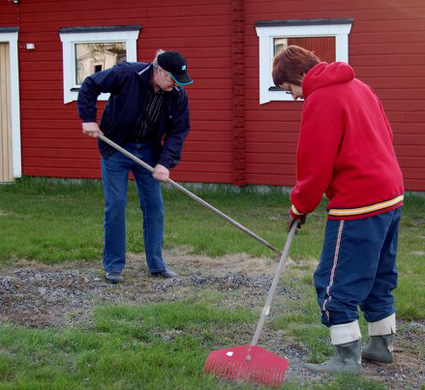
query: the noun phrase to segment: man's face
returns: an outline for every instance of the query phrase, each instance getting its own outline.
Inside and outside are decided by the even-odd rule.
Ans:
[[[286,82],[282,84],[281,88],[285,90],[287,92],[285,93],[291,94],[294,100],[301,99],[303,98],[302,93],[302,86],[299,86],[289,83]]]
[[[172,78],[170,73],[161,68],[157,68],[159,69],[154,73],[154,84],[159,88],[164,91],[170,92],[174,87],[178,85]]]

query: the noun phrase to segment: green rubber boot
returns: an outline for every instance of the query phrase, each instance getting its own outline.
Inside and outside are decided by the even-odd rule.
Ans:
[[[394,360],[393,349],[394,334],[389,335],[375,336],[370,336],[369,340],[367,344],[362,351],[362,358],[370,361],[387,364],[393,363]]]
[[[306,368],[315,373],[345,373],[357,375],[361,375],[361,339],[353,342],[334,346],[336,347],[336,354],[332,359],[320,364],[306,364]]]

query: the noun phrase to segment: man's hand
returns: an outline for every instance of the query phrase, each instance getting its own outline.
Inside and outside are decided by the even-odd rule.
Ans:
[[[83,121],[82,125],[82,129],[83,133],[91,137],[96,138],[98,137],[98,134],[102,134],[103,136],[103,133],[96,122],[88,122],[84,123]]]
[[[306,222],[306,216],[308,215],[300,213],[292,204],[292,206],[289,211],[289,219],[287,225],[287,231],[289,232],[292,226],[295,222],[295,221],[300,220],[300,222],[298,226],[298,229],[300,229],[302,225]]]
[[[157,164],[154,168],[153,176],[156,180],[164,182],[168,180],[169,178],[170,171],[164,166],[160,164]]]

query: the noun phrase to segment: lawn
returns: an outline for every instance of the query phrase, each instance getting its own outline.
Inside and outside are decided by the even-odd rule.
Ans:
[[[211,350],[245,341],[254,328],[260,310],[243,304],[245,290],[233,291],[218,290],[213,286],[169,301],[131,305],[125,304],[101,304],[94,311],[91,324],[68,327],[26,327],[5,317],[0,320],[0,389],[229,389],[252,389],[256,387],[217,381],[202,374],[202,365]],[[15,184],[0,186],[0,267],[6,270],[23,260],[54,267],[86,264],[92,267],[100,266],[102,251],[103,196],[100,181],[92,180],[79,181],[25,178]],[[321,360],[332,352],[327,339],[327,330],[320,325],[312,284],[312,272],[320,252],[326,216],[324,202],[316,212],[309,216],[306,224],[298,233],[291,250],[292,262],[282,281],[291,296],[299,298],[285,302],[285,309],[278,311],[267,325],[270,332],[283,332],[283,343],[294,343],[306,349],[310,361]],[[215,259],[242,254],[251,258],[264,259],[264,267],[274,265],[274,253],[175,189],[164,186],[166,216],[165,251],[181,250],[189,256],[202,256]],[[406,198],[400,232],[398,264],[400,277],[396,295],[400,333],[412,336],[410,324],[425,324],[424,264],[425,250],[425,197],[409,194]],[[189,186],[189,189],[278,248],[282,248],[286,237],[285,226],[289,202],[287,190],[279,188],[257,189],[250,187],[240,189],[229,186]],[[285,389],[386,389],[381,382],[367,376],[359,378],[339,376],[315,381],[297,381],[295,377],[286,383]],[[134,186],[130,186],[127,214],[127,251],[138,256],[143,256],[142,219]],[[402,337],[404,354],[422,362],[425,355],[423,343],[409,343]],[[5,288],[7,280],[0,277],[0,299],[10,299]],[[131,280],[124,288],[130,293],[135,282]],[[225,303],[232,300],[241,303],[234,307]],[[170,340],[164,340],[164,334],[173,334]],[[256,298],[260,303],[266,295],[262,294]],[[362,330],[367,325],[361,321]],[[282,296],[276,302],[282,304]]]

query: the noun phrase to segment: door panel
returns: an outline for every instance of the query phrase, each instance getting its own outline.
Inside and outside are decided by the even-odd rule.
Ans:
[[[9,43],[0,43],[0,182],[10,182],[14,180],[13,173],[12,137],[11,107],[10,74]]]

